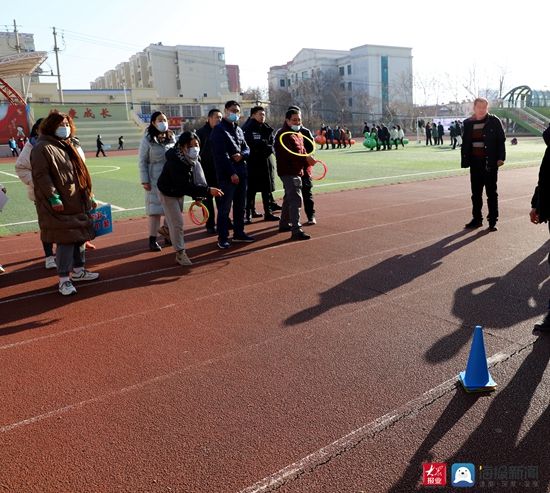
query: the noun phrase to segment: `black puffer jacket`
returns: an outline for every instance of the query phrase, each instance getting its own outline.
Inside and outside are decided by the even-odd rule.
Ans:
[[[186,195],[195,198],[206,197],[209,192],[208,187],[198,186],[194,185],[193,176],[193,167],[195,164],[187,160],[180,160],[176,152],[176,148],[171,148],[166,153],[166,162],[158,179],[157,186],[160,192],[164,195],[170,197],[182,197]]]
[[[550,126],[543,132],[543,138],[547,146],[540,166],[538,183],[535,189],[531,202],[531,206],[537,210],[540,222],[546,222],[550,220]]]

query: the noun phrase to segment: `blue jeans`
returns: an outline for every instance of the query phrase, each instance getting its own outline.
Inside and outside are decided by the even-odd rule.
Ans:
[[[247,174],[246,165],[236,166],[239,179],[239,184],[235,185],[229,180],[219,180],[219,188],[223,191],[224,195],[220,198],[219,205],[217,223],[219,241],[227,241],[229,236],[229,213],[233,205],[233,224],[234,236],[244,236],[244,222],[247,187]]]

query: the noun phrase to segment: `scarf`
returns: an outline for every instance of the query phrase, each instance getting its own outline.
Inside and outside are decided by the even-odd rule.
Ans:
[[[181,150],[180,146],[176,146],[175,150],[177,156],[179,160],[191,166],[194,186],[208,187],[204,173],[201,165],[199,160],[195,161],[190,160],[188,156]]]
[[[77,149],[74,143],[69,140],[64,142],[67,147],[68,152],[75,171],[76,176],[76,180],[81,190],[86,193],[86,197],[89,198],[93,197],[92,190],[92,182],[91,177],[88,170]]]

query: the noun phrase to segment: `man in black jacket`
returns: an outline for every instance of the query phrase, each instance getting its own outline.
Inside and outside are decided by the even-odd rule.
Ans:
[[[197,134],[200,140],[200,151],[201,163],[207,182],[212,186],[216,187],[217,183],[216,172],[210,139],[210,135],[213,128],[221,122],[222,118],[222,114],[219,109],[215,108],[209,111],[208,115],[208,119],[204,126],[197,130]],[[206,225],[207,232],[211,234],[216,234],[216,219],[214,205],[214,199],[216,202],[216,206],[219,210],[219,199],[208,195],[203,202],[208,210],[209,216]]]
[[[543,159],[540,166],[538,183],[535,189],[531,202],[532,208],[530,212],[530,219],[533,224],[539,224],[545,222],[549,222],[549,230],[550,228],[550,125],[543,133],[543,138],[547,146]],[[544,319],[539,323],[535,325],[535,331],[544,332],[550,332],[550,299],[548,305],[548,311]],[[548,261],[550,262],[550,255]]]
[[[217,228],[218,232],[218,247],[225,250],[231,246],[228,239],[229,221],[229,213],[233,206],[233,242],[244,242],[249,243],[256,240],[244,232],[244,220],[246,199],[247,177],[247,166],[246,161],[250,154],[250,150],[245,140],[242,129],[237,125],[240,117],[240,104],[236,101],[231,100],[225,103],[223,120],[212,130],[211,139],[214,160],[219,188],[223,191],[218,212]]]
[[[272,193],[275,189],[274,168],[275,157],[273,153],[274,131],[272,127],[265,123],[266,117],[265,109],[260,106],[252,107],[250,117],[242,127],[246,141],[250,149],[250,155],[247,161],[248,177],[246,216],[245,224],[249,224],[252,218],[262,217],[262,214],[257,212],[255,208],[255,199],[257,191],[261,193],[264,211],[264,221],[279,221],[279,217],[274,215],[272,211]]]
[[[497,231],[496,224],[498,220],[498,197],[497,188],[498,168],[503,165],[506,157],[505,144],[506,137],[500,119],[494,115],[488,113],[488,101],[484,98],[476,98],[474,102],[474,115],[464,121],[463,140],[461,150],[461,167],[465,168],[469,167],[470,171],[472,210],[472,220],[464,226],[470,229],[481,227],[482,223],[483,187],[487,195],[489,231]]]

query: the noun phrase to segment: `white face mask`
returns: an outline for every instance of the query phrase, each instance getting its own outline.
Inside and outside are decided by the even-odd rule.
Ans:
[[[301,129],[301,125],[292,125],[291,128],[294,132],[297,132]]]
[[[160,121],[162,122],[155,123],[155,126],[159,132],[163,133],[167,131],[168,129],[168,123],[164,121]]]
[[[187,153],[188,157],[192,160],[196,160],[199,156],[200,152],[200,148],[198,147],[192,147],[187,149]]]
[[[58,138],[63,139],[67,139],[70,135],[71,131],[71,127],[61,126],[56,129],[55,134]]]

